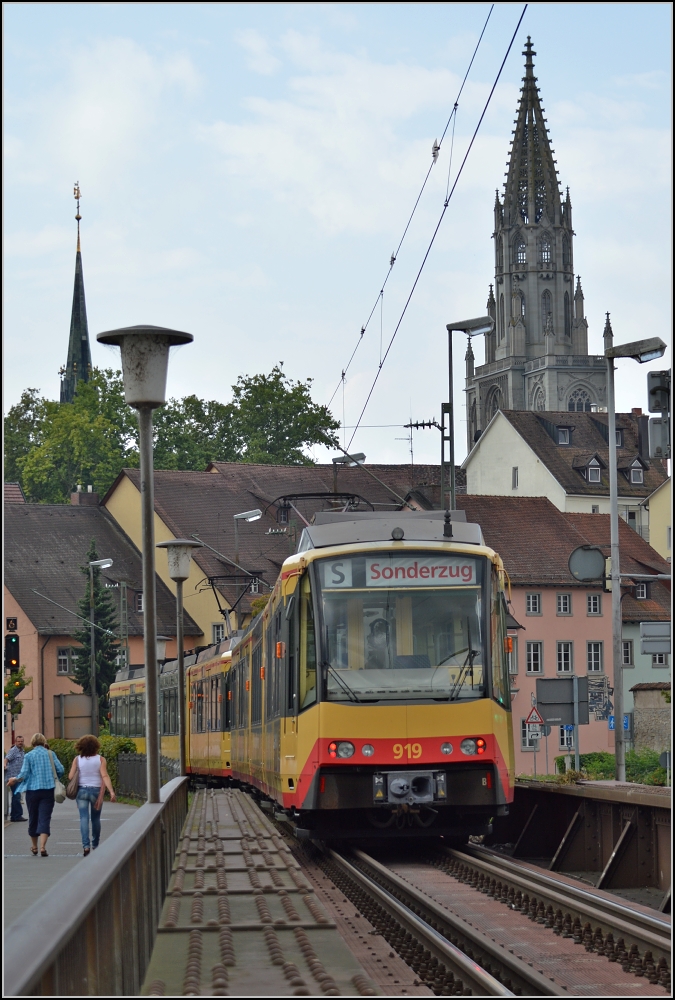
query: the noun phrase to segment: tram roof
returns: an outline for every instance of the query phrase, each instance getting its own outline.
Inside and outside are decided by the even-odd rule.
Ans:
[[[451,539],[444,535],[446,511],[432,511],[362,512],[319,512],[315,514],[312,522],[302,533],[297,551],[302,552],[310,549],[349,544],[390,541],[399,534],[391,534],[398,529],[404,533],[399,540],[419,542],[439,541],[463,544],[485,545],[480,525],[467,523],[465,511],[456,510],[449,512],[452,529]]]

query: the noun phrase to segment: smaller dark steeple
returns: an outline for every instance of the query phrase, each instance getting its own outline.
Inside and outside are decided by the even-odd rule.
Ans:
[[[88,381],[91,373],[91,359],[84,287],[80,239],[80,202],[81,194],[78,181],[74,187],[74,197],[77,203],[77,241],[74,289],[67,362],[66,367],[60,370],[61,383],[60,402],[72,403],[78,380]]]

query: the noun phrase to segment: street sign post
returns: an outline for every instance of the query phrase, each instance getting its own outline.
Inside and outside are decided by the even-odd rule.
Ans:
[[[668,620],[663,622],[640,622],[640,628],[641,650],[642,655],[667,654],[671,652],[671,624]]]
[[[526,719],[526,724],[531,725],[542,725],[546,722],[535,705],[531,710]]]

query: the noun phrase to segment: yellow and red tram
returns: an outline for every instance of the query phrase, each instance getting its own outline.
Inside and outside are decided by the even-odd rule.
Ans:
[[[234,647],[220,652],[222,644],[203,651],[187,669],[188,754],[190,773],[218,781],[229,776],[275,802],[295,825],[298,835],[320,839],[425,836],[460,838],[488,831],[490,818],[505,812],[513,798],[514,758],[510,703],[504,567],[498,554],[483,544],[480,527],[466,523],[459,511],[449,521],[442,512],[367,514],[319,513],[302,535],[297,553],[286,560],[265,610],[250,624]]]

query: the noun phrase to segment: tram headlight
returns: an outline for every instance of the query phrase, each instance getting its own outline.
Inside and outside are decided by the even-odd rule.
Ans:
[[[444,742],[441,746],[441,751],[444,755],[448,755],[452,754],[453,750],[452,744],[448,742]]]
[[[375,748],[370,744],[364,744],[361,751],[364,756],[369,757],[373,756],[375,752]]]
[[[334,741],[329,744],[328,751],[330,757],[344,759],[352,757],[355,752],[355,747],[350,741]]]
[[[467,755],[472,755],[476,754],[477,747],[476,746],[476,739],[468,738],[461,741],[460,748],[461,752]]]

